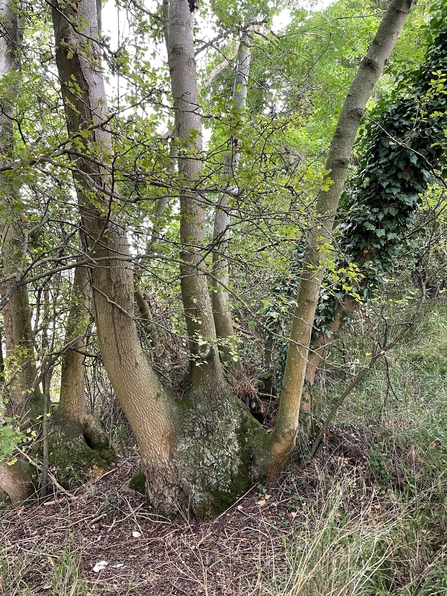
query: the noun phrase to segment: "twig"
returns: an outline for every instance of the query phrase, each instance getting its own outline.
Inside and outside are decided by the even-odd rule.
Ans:
[[[367,366],[358,373],[351,381],[347,387],[333,405],[318,434],[313,444],[309,455],[302,464],[304,466],[313,458],[330,423],[332,421],[338,410],[346,398],[359,383],[373,366],[378,359],[386,355],[386,352],[393,348],[399,342],[412,326],[419,315],[426,296],[425,287],[423,285],[421,298],[415,312],[408,322],[403,324],[403,328],[394,340],[387,345],[385,344],[382,350],[374,354]]]
[[[42,504],[45,506],[49,506],[62,502],[66,500],[66,498],[62,498],[54,500],[51,501],[47,501]],[[77,500],[79,497],[74,496],[69,498],[71,500]]]
[[[76,499],[75,495],[74,495],[61,486],[57,480],[54,475],[48,472],[48,476],[55,487],[68,497],[72,499]],[[38,461],[34,460],[26,453],[21,449],[17,446],[17,451],[32,465],[38,470],[42,470],[42,465]]]

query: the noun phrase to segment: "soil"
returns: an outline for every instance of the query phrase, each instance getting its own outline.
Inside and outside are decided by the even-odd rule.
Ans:
[[[138,457],[119,457],[115,468],[70,495],[56,492],[44,503],[12,508],[0,514],[0,553],[4,594],[54,594],[115,595],[168,596],[181,595],[232,596],[238,594],[249,596],[268,594],[268,587],[273,582],[277,585],[286,577],[296,533],[310,521],[305,505],[321,498],[337,477],[347,472],[362,479],[362,489],[349,495],[349,509],[369,508],[371,516],[387,506],[381,500],[380,494],[368,479],[366,440],[345,432],[342,450],[326,441],[312,462],[292,470],[273,488],[257,484],[226,512],[208,522],[185,516],[170,520],[157,516],[150,508],[144,496],[129,490],[126,484],[139,467]],[[55,591],[55,569],[73,583],[77,573],[85,582],[86,592]],[[28,586],[30,591],[11,590],[5,585],[5,578],[13,575]],[[99,571],[94,567],[102,561],[106,562]]]

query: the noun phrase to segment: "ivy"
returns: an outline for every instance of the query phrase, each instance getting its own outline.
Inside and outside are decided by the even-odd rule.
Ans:
[[[353,190],[342,197],[340,218],[342,222],[339,226],[337,234],[338,245],[343,256],[339,268],[355,264],[360,272],[356,287],[357,298],[367,299],[392,270],[398,260],[411,251],[412,244],[405,236],[415,216],[422,196],[435,178],[435,171],[443,160],[446,147],[447,109],[447,29],[443,20],[443,28],[431,45],[423,65],[414,73],[402,80],[385,107],[379,104],[369,120],[363,143],[363,158],[359,173],[352,185]],[[337,306],[346,298],[356,294],[344,291],[342,283],[329,285],[331,290],[328,295],[327,288],[323,288],[315,321],[317,327],[323,331],[332,320]]]

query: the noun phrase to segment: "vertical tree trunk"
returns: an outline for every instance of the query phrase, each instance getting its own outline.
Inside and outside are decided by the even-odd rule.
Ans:
[[[180,269],[182,297],[186,319],[191,355],[191,380],[193,388],[198,390],[202,387],[206,391],[210,384],[223,383],[223,375],[217,351],[216,334],[208,286],[204,247],[205,235],[205,211],[200,193],[193,187],[200,182],[200,176],[203,169],[202,154],[202,127],[198,95],[196,71],[193,42],[193,16],[187,0],[170,0],[165,11],[167,18],[167,33],[166,37],[175,119],[175,136],[178,148],[178,166],[180,182],[186,188],[180,195],[180,207],[181,265]]]
[[[86,348],[85,338],[90,322],[90,301],[89,273],[87,268],[78,265],[75,270],[71,293],[71,302],[66,327],[66,346],[62,359],[62,363],[59,404],[44,427],[44,446],[41,488],[41,498],[45,497],[45,481],[44,474],[46,465],[54,466],[58,471],[58,480],[69,487],[90,478],[91,472],[96,473],[98,469],[107,470],[115,459],[115,454],[109,446],[107,436],[100,422],[88,412],[85,394],[85,376],[84,355]],[[45,393],[45,397],[49,400],[49,393]]]
[[[229,195],[226,191],[230,189],[232,185],[229,181],[217,201],[214,223],[213,240],[214,244],[212,274],[212,297],[213,313],[217,336],[220,340],[233,336],[233,324],[227,288],[229,284],[229,268],[227,255],[230,236],[229,233],[230,217],[228,209],[229,205]],[[231,136],[228,142],[228,150],[225,157],[224,176],[229,179],[237,173],[240,155],[240,139],[237,132],[240,127],[240,119],[245,108],[248,91],[248,81],[250,69],[251,55],[248,32],[244,31],[240,40],[236,63],[236,69],[232,100],[233,104],[232,109]],[[228,345],[224,343],[219,347],[224,355],[223,360],[232,363],[232,356]]]
[[[71,304],[66,327],[66,348],[62,358],[60,393],[60,397],[55,420],[62,426],[67,437],[84,437],[90,447],[98,449],[108,447],[108,440],[100,422],[88,411],[85,393],[85,352],[87,347],[85,337],[91,322],[91,295],[88,268],[79,265],[75,270],[71,296]]]
[[[85,371],[84,367],[85,335],[89,322],[89,281],[87,268],[78,265],[75,270],[71,294],[71,305],[67,321],[65,342],[67,346],[62,359],[60,394],[58,413],[81,425],[87,416],[87,410],[85,396]]]
[[[21,215],[20,181],[3,172],[0,176],[0,186],[1,200],[4,206],[2,228],[3,241],[2,252],[4,282],[3,292],[7,302],[3,312],[6,341],[6,367],[9,384],[9,414],[18,415],[24,425],[43,412],[43,399],[36,385],[36,371],[30,308],[27,287],[22,281],[23,270],[25,265],[26,244]],[[22,33],[13,1],[6,1],[1,4],[0,17],[0,77],[7,77],[9,89],[0,96],[0,154],[4,158],[13,158],[13,130],[14,104],[18,91],[20,72],[20,61],[19,56]]]
[[[179,494],[172,457],[175,446],[178,405],[160,384],[141,348],[133,315],[134,304],[132,267],[127,240],[122,228],[115,221],[111,201],[108,197],[109,190],[107,168],[97,165],[102,160],[106,164],[111,151],[110,135],[101,122],[105,119],[107,107],[103,78],[98,64],[100,60],[99,49],[94,40],[98,37],[98,24],[95,0],[81,0],[73,2],[53,4],[53,23],[55,38],[57,67],[61,83],[69,134],[80,143],[86,156],[93,152],[95,159],[90,161],[87,157],[73,159],[77,169],[74,177],[87,249],[92,260],[91,281],[98,340],[105,367],[117,397],[135,433],[140,449],[143,467],[147,474],[149,496],[154,505],[168,511],[174,507]]]
[[[280,473],[294,447],[299,425],[299,416],[314,317],[326,261],[328,248],[331,242],[334,219],[340,196],[342,192],[356,134],[365,109],[366,104],[391,52],[414,3],[412,0],[391,0],[367,55],[362,61],[344,103],[330,147],[326,168],[330,173],[332,183],[329,191],[319,191],[314,220],[308,239],[303,268],[301,274],[296,307],[293,317],[291,334],[280,401],[280,407],[272,438],[272,448],[268,475],[272,480]]]
[[[138,441],[150,500],[155,507],[166,513],[189,507],[202,515],[210,515],[228,506],[251,483],[251,463],[255,451],[259,452],[264,433],[239,401],[225,389],[219,361],[215,354],[215,334],[210,301],[202,260],[203,209],[195,192],[185,192],[181,199],[183,257],[182,280],[191,343],[199,345],[199,335],[205,338],[209,351],[193,375],[193,389],[180,404],[162,387],[141,348],[133,315],[133,278],[130,254],[123,228],[115,220],[109,196],[107,169],[97,163],[105,162],[112,149],[106,128],[100,124],[106,117],[105,92],[94,41],[97,35],[95,0],[81,0],[68,3],[62,8],[60,2],[53,9],[57,64],[62,88],[69,134],[82,144],[83,157],[72,158],[76,166],[75,181],[88,253],[92,260],[91,281],[99,346],[112,386]],[[197,103],[179,83],[172,86],[178,111],[186,115],[186,122],[179,115],[177,125],[180,139],[184,140],[186,153],[193,152],[191,157],[183,156],[179,164],[180,173],[188,185],[194,182],[202,167],[190,138],[190,130],[200,132],[200,121],[197,117]],[[183,81],[183,60],[188,57],[186,67],[191,68],[189,47],[182,46],[183,27],[192,28],[187,0],[176,0],[170,20],[169,38],[178,41],[171,48],[171,55],[184,57],[170,65],[174,76]],[[87,159],[93,150],[94,160]]]

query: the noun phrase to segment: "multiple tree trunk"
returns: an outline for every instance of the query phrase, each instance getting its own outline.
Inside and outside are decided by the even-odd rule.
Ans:
[[[333,181],[329,191],[320,192],[308,243],[294,317],[278,418],[273,433],[268,435],[232,394],[226,382],[218,353],[218,339],[232,334],[227,293],[228,273],[226,250],[228,239],[228,194],[222,194],[217,207],[214,235],[216,246],[212,272],[213,305],[210,298],[205,260],[205,202],[199,191],[203,165],[201,120],[193,46],[193,17],[187,0],[165,0],[166,36],[173,103],[179,184],[181,286],[190,350],[189,389],[181,402],[162,386],[141,348],[134,316],[134,283],[131,257],[123,224],[116,216],[116,194],[111,192],[110,172],[113,150],[107,126],[107,105],[98,44],[99,18],[96,0],[52,2],[56,56],[69,136],[76,141],[76,154],[71,157],[75,169],[74,180],[82,223],[82,238],[90,261],[89,275],[99,347],[111,384],[134,432],[139,445],[149,498],[155,507],[168,514],[190,507],[200,515],[211,515],[230,505],[253,480],[265,476],[273,480],[283,471],[295,444],[313,320],[336,210],[356,133],[367,101],[413,4],[408,0],[392,0],[373,43],[353,83],[339,119],[326,166]],[[249,44],[243,36],[240,47],[234,97],[236,115],[244,109],[250,60]],[[63,393],[62,410],[69,416],[83,416],[81,395],[82,376],[69,380],[72,396]],[[237,167],[239,150],[236,130],[225,166],[228,177]],[[67,338],[74,341],[64,360],[80,359],[82,340],[77,344],[75,328]],[[86,283],[79,280],[86,270],[78,269],[75,286]],[[11,259],[20,252],[13,248]],[[20,272],[19,262],[12,269]]]
[[[26,281],[27,259],[26,209],[20,194],[20,177],[6,172],[0,174],[0,190],[3,204],[2,237],[2,279],[3,316],[6,351],[4,371],[7,392],[6,413],[16,418],[23,431],[31,429],[43,447],[44,470],[48,468],[49,463],[62,469],[70,466],[74,474],[80,476],[94,465],[108,467],[99,453],[89,454],[90,448],[85,442],[86,436],[91,447],[107,448],[107,440],[103,431],[94,419],[87,414],[84,389],[83,333],[78,329],[81,317],[80,311],[85,300],[70,312],[67,334],[68,347],[63,356],[61,398],[58,410],[52,418],[48,434],[47,417],[48,405],[43,394],[49,395],[49,381],[52,370],[51,357],[42,363],[39,371],[36,366],[35,339],[32,323],[32,314]],[[14,116],[15,102],[20,86],[20,53],[22,36],[16,5],[13,1],[2,3],[0,19],[0,76],[9,83],[0,100],[0,154],[3,160],[14,158]],[[9,496],[12,501],[26,498],[34,489],[30,481],[31,466],[26,462],[20,461],[11,466],[1,461],[0,486]],[[75,295],[82,284],[87,285],[85,269],[77,268],[73,289]],[[88,456],[88,461],[77,457],[84,449]],[[50,436],[50,451],[48,454],[48,435]],[[79,469],[75,469],[78,458]]]

